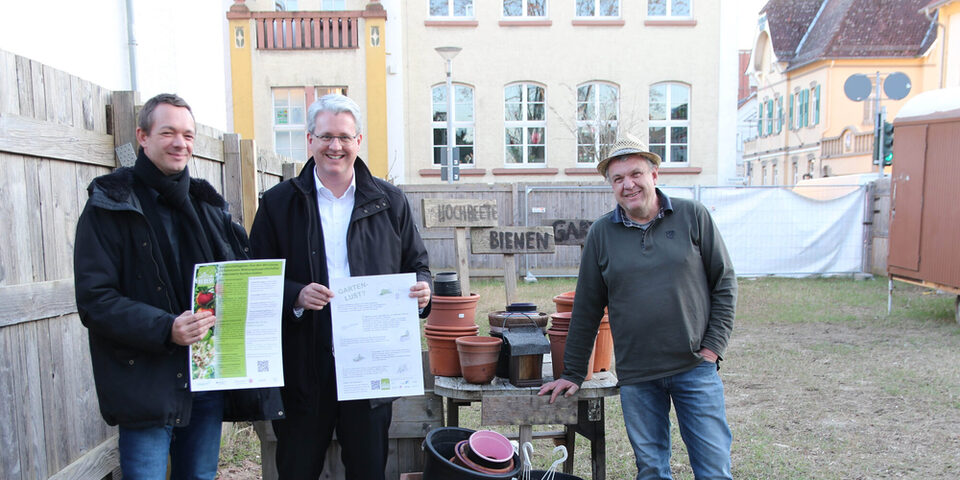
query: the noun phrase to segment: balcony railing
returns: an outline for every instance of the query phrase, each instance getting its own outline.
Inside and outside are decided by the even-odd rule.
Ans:
[[[821,158],[828,158],[849,155],[860,155],[872,152],[873,148],[874,136],[872,132],[851,134],[850,144],[846,144],[846,140],[841,136],[829,138],[824,138],[821,143]]]
[[[358,49],[358,36],[360,11],[325,11],[321,12],[299,11],[291,12],[252,12],[252,17],[256,23],[257,35],[257,48],[269,50],[328,49]]]

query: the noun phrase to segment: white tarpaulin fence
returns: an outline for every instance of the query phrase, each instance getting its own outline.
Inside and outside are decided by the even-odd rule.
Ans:
[[[863,272],[865,187],[839,187],[851,192],[830,200],[820,200],[795,193],[794,189],[781,187],[700,187],[699,199],[709,210],[720,230],[732,258],[737,274],[742,276],[765,275],[800,275],[854,273]]]
[[[671,197],[698,199],[709,210],[722,234],[739,276],[779,275],[794,276],[860,273],[864,271],[865,226],[864,221],[867,185],[761,186],[661,186],[662,190]],[[556,212],[572,204],[581,204],[583,218],[596,218],[616,205],[608,186],[570,186],[565,187],[536,187],[528,189],[526,205],[543,206],[536,219],[532,214],[523,220],[526,225],[540,225],[540,218],[573,218]],[[577,267],[580,256],[566,250],[561,259],[560,249],[576,248],[560,246],[557,257],[526,255],[524,267],[535,276],[545,275],[547,269],[562,266]],[[553,201],[537,196],[562,190],[567,197],[550,197]]]

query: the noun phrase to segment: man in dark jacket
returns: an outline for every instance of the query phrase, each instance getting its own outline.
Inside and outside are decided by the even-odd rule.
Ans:
[[[82,322],[88,328],[92,363],[101,412],[108,425],[119,425],[120,465],[126,479],[166,479],[168,453],[172,464],[171,479],[214,479],[217,471],[221,427],[225,406],[224,392],[190,393],[189,384],[188,346],[202,338],[216,321],[211,312],[191,313],[192,268],[196,263],[247,259],[247,239],[242,227],[232,222],[223,199],[206,181],[191,178],[186,165],[192,155],[195,125],[190,107],[177,95],[161,94],[147,101],[140,113],[136,135],[141,148],[135,165],[95,179],[88,188],[89,198],[77,225],[74,262],[77,305]],[[272,413],[248,412],[251,418],[277,418],[281,409],[278,397],[270,404],[261,405]],[[259,399],[270,395],[266,390],[243,392]]]
[[[331,317],[326,305],[334,295],[328,287],[330,278],[415,272],[418,280],[409,293],[418,300],[422,318],[429,314],[430,280],[426,250],[417,230],[407,200],[399,188],[373,176],[357,154],[361,142],[359,106],[344,95],[331,94],[313,103],[308,110],[308,146],[312,156],[298,177],[281,183],[264,193],[251,232],[252,253],[255,258],[285,258],[287,262],[283,307],[284,400],[286,419],[272,422],[278,441],[276,457],[280,479],[316,478],[322,473],[325,453],[335,431],[341,447],[346,479],[383,480],[388,453],[388,430],[392,413],[391,400],[337,401]]]

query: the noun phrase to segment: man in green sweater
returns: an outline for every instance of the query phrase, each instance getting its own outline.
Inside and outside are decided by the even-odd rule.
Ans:
[[[669,197],[655,187],[661,158],[634,138],[619,139],[597,168],[610,184],[618,207],[594,222],[587,236],[581,261],[562,377],[541,387],[540,395],[551,394],[551,404],[559,395],[572,396],[579,388],[587,372],[588,359],[606,306],[609,310],[624,419],[639,470],[636,479],[670,479],[670,406],[672,401],[696,479],[732,479],[730,453],[732,439],[725,413],[723,386],[717,370],[733,327],[737,290],[736,277],[721,235],[705,207],[696,201]]]

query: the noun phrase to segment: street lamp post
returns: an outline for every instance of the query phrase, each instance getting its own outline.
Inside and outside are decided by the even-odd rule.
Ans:
[[[453,116],[453,96],[452,73],[452,60],[462,49],[459,47],[446,46],[444,47],[436,47],[435,50],[446,62],[447,120],[447,134],[446,159],[441,161],[441,172],[446,172],[446,179],[449,184],[459,179],[459,161],[454,159],[453,154],[454,139]]]

